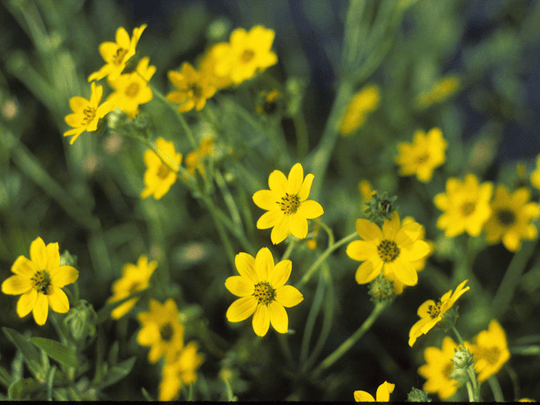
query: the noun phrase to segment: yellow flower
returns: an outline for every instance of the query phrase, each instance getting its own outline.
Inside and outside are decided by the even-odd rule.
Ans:
[[[240,275],[227,278],[225,285],[229,291],[240,298],[233,302],[227,310],[226,316],[229,322],[240,322],[253,315],[252,325],[255,332],[258,336],[265,336],[271,324],[278,333],[288,333],[288,317],[284,307],[290,308],[298,304],[303,300],[303,296],[295,287],[285,284],[289,279],[292,268],[292,264],[290,260],[281,261],[274,266],[274,260],[269,248],[261,248],[255,257],[243,252],[236,255],[235,260],[236,268]]]
[[[378,86],[374,85],[368,85],[355,94],[348,105],[340,124],[340,131],[342,135],[350,135],[363,126],[367,118],[368,114],[375,110],[378,106],[380,101],[380,92]]]
[[[129,263],[124,266],[122,270],[122,278],[116,281],[112,286],[113,296],[108,299],[106,303],[110,303],[118,301],[138,291],[144,290],[148,287],[150,278],[157,266],[157,262],[153,261],[149,263],[146,256],[142,255],[138,260],[137,265]],[[112,318],[118,319],[125,315],[135,305],[139,298],[133,298],[116,307],[111,313]]]
[[[362,204],[366,203],[370,203],[368,202],[371,201],[372,197],[374,191],[369,181],[364,179],[359,182],[359,189],[361,196],[362,200]]]
[[[209,137],[201,141],[198,149],[187,154],[185,159],[186,171],[189,175],[193,175],[197,168],[203,176],[206,176],[204,167],[202,162],[206,156],[211,156],[213,147],[215,142],[214,138]]]
[[[390,394],[394,391],[395,385],[386,381],[381,384],[378,388],[376,392],[376,399],[370,394],[368,392],[359,390],[354,392],[354,398],[356,402],[389,402]]]
[[[373,280],[382,272],[386,278],[398,280],[403,284],[411,286],[416,284],[418,279],[417,272],[412,263],[421,259],[429,253],[429,247],[426,242],[420,239],[422,229],[421,225],[415,222],[400,226],[400,219],[398,213],[394,212],[390,220],[386,218],[382,228],[366,219],[356,219],[356,231],[362,239],[351,242],[347,247],[346,253],[351,259],[364,262],[358,268],[356,274],[356,282],[362,285]]]
[[[455,75],[449,75],[438,80],[429,91],[419,94],[416,98],[416,103],[419,107],[423,108],[427,107],[444,99],[454,93],[459,89],[460,85],[460,80],[459,76]]]
[[[486,223],[484,227],[486,241],[489,243],[497,243],[502,240],[505,247],[510,251],[515,251],[520,248],[522,239],[534,239],[537,235],[537,229],[530,221],[540,215],[540,208],[538,204],[530,201],[530,190],[523,187],[518,189],[511,194],[504,185],[498,185],[495,190],[494,197],[491,203],[492,214]]]
[[[423,386],[423,390],[432,393],[437,393],[441,400],[447,399],[455,393],[459,387],[458,382],[450,377],[454,367],[453,360],[454,352],[459,346],[447,335],[443,340],[441,349],[434,347],[427,347],[424,352],[424,356],[426,363],[418,369],[418,373],[427,380]],[[467,342],[464,342],[467,349],[471,348]]]
[[[232,81],[228,71],[221,75],[217,74],[215,68],[222,56],[226,54],[229,50],[230,45],[227,43],[219,43],[212,46],[203,56],[198,65],[198,71],[207,76],[209,81],[209,85],[214,87],[218,90],[232,85]]]
[[[475,361],[475,370],[478,374],[478,381],[482,382],[499,371],[503,364],[507,362],[510,357],[510,353],[508,349],[505,332],[496,320],[492,320],[489,325],[488,330],[481,331],[477,336],[473,338],[473,344],[471,347],[471,352]]]
[[[69,101],[70,107],[73,112],[65,117],[65,122],[70,126],[74,128],[65,132],[62,136],[69,136],[74,135],[70,142],[71,145],[83,131],[91,132],[96,131],[99,120],[105,116],[109,112],[114,109],[114,105],[111,102],[107,101],[100,105],[103,91],[103,86],[96,86],[93,81],[91,84],[91,95],[89,100],[79,96],[72,97]]]
[[[283,101],[282,96],[278,90],[276,89],[269,91],[262,91],[259,93],[255,107],[256,112],[262,115],[271,116],[275,114],[283,108]]]
[[[145,23],[139,27],[133,30],[133,34],[130,41],[129,35],[123,27],[117,29],[115,38],[116,42],[104,42],[100,44],[99,51],[106,64],[98,71],[93,73],[89,76],[88,81],[99,80],[106,76],[113,81],[120,75],[126,66],[127,61],[136,53],[136,46],[142,33],[147,26]]]
[[[531,174],[530,180],[532,185],[537,188],[540,189],[540,155],[538,155],[536,161],[536,168]]]
[[[127,113],[132,119],[139,113],[138,106],[152,100],[153,96],[152,91],[147,82],[151,79],[156,70],[156,66],[148,66],[149,58],[145,57],[138,63],[136,71],[128,74],[122,74],[115,80],[108,80],[110,87],[116,90],[106,99],[113,103],[116,107],[121,109]]]
[[[253,196],[253,201],[258,207],[268,211],[260,217],[256,225],[258,229],[265,229],[272,228],[271,238],[273,245],[281,242],[291,233],[298,238],[303,239],[307,236],[308,228],[307,219],[313,219],[321,216],[324,212],[322,207],[317,201],[307,200],[309,195],[314,176],[309,173],[304,180],[302,164],[296,163],[291,169],[287,178],[280,170],[274,170],[269,177],[269,190],[259,190]]]
[[[463,293],[470,289],[468,285],[465,289],[464,286],[468,280],[466,280],[458,285],[454,293],[452,295],[452,290],[446,292],[436,304],[434,300],[425,301],[418,309],[417,313],[420,318],[411,328],[409,335],[409,346],[412,347],[420,335],[426,334],[441,321],[445,319],[445,314],[454,304]]]
[[[434,170],[445,162],[445,152],[447,145],[439,128],[433,128],[426,134],[420,130],[416,131],[412,143],[402,142],[398,145],[399,154],[396,158],[396,162],[400,167],[399,175],[404,176],[416,175],[417,179],[422,182],[426,183],[430,181]]]
[[[142,346],[151,346],[148,356],[149,363],[156,363],[162,356],[167,363],[174,361],[179,350],[183,349],[184,341],[184,326],[179,319],[179,312],[173,299],[169,299],[162,305],[157,300],[150,299],[150,312],[142,312],[138,314],[138,319],[142,327],[137,336],[137,342]]]
[[[145,189],[141,192],[141,198],[146,198],[152,195],[158,200],[167,192],[177,179],[178,168],[182,159],[182,155],[176,152],[173,141],[167,141],[161,137],[156,140],[156,146],[159,156],[152,149],[145,151],[143,158],[147,169],[144,176]]]
[[[180,391],[183,385],[189,385],[197,381],[197,376],[196,371],[203,362],[204,357],[197,353],[197,346],[195,342],[190,342],[179,352],[177,359],[173,362],[168,362],[163,366],[162,373],[162,379],[159,388],[159,401],[169,401],[177,399]]]
[[[438,208],[444,212],[439,218],[437,222],[437,227],[442,230],[445,230],[445,236],[450,238],[458,235],[465,231],[472,236],[479,236],[485,223],[491,215],[490,201],[493,189],[493,185],[489,182],[485,182],[480,185],[477,178],[474,174],[468,173],[463,182],[456,178],[448,178],[446,185],[446,193],[437,194],[434,198],[434,203]]]
[[[213,50],[213,57],[215,58],[214,73],[219,77],[229,76],[233,84],[238,84],[253,77],[257,73],[277,63],[277,56],[271,49],[275,34],[273,30],[265,28],[261,26],[255,26],[248,32],[242,28],[235,29],[231,34],[229,44],[223,43],[217,44]]]
[[[54,312],[65,313],[69,311],[69,300],[61,288],[78,280],[78,272],[74,267],[60,264],[60,256],[58,243],[47,244],[39,237],[30,244],[30,260],[21,255],[17,258],[11,269],[14,275],[6,279],[2,284],[1,289],[4,294],[13,295],[21,295],[17,303],[17,315],[22,318],[32,312],[35,322],[39,325],[44,325],[47,319],[49,305]]]
[[[206,100],[215,94],[216,88],[210,84],[208,76],[203,72],[197,72],[189,63],[184,62],[181,67],[181,72],[169,71],[168,76],[172,84],[178,89],[167,94],[166,98],[173,103],[182,103],[178,108],[178,112],[185,112],[195,108],[198,112],[205,106]]]

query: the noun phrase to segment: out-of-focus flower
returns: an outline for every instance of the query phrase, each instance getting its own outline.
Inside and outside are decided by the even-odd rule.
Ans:
[[[159,388],[159,401],[171,401],[177,399],[180,391],[185,384],[187,386],[197,381],[197,376],[196,371],[204,360],[204,356],[197,353],[197,344],[194,342],[189,342],[179,353],[175,361],[171,362],[166,362],[162,370],[162,379]]]
[[[459,76],[455,75],[450,75],[442,78],[435,83],[431,89],[426,92],[419,94],[416,98],[416,102],[417,106],[421,108],[425,108],[442,100],[453,94],[458,91],[461,83]]]
[[[156,140],[156,146],[159,156],[152,149],[145,151],[143,158],[147,169],[144,175],[145,188],[141,193],[141,198],[146,198],[153,195],[155,199],[159,199],[167,192],[177,179],[177,173],[182,159],[182,155],[176,152],[173,141],[167,141],[161,137]]]
[[[489,325],[487,330],[482,331],[472,339],[473,343],[471,350],[475,362],[475,370],[478,374],[478,381],[483,382],[492,375],[496,374],[505,363],[509,360],[510,356],[505,333],[502,327],[496,320],[492,320]]]
[[[368,85],[354,95],[346,109],[346,110],[340,124],[340,129],[341,134],[347,136],[352,134],[357,130],[364,125],[368,115],[378,107],[380,100],[380,91],[377,85]]]
[[[213,152],[213,147],[215,143],[215,139],[213,137],[209,137],[202,140],[200,144],[198,149],[187,154],[185,160],[186,172],[190,175],[194,175],[196,168],[204,176],[206,176],[203,161],[207,156],[212,156]]]
[[[204,72],[199,72],[192,67],[189,63],[184,62],[181,67],[181,72],[173,71],[168,72],[169,81],[178,89],[167,94],[166,98],[173,103],[179,103],[178,112],[184,112],[194,109],[199,111],[206,105],[206,100],[213,96],[217,88],[210,84],[209,76]]]
[[[535,169],[531,174],[530,180],[532,185],[538,189],[540,189],[540,156],[539,154],[536,160],[536,167]]]
[[[395,390],[395,384],[390,383],[386,381],[381,384],[378,388],[376,392],[376,399],[370,394],[368,392],[359,390],[354,392],[354,398],[356,402],[388,402],[390,398],[390,394]]]

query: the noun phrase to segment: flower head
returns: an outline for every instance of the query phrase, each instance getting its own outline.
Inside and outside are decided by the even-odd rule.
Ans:
[[[248,32],[242,28],[235,29],[231,34],[229,44],[223,43],[217,44],[212,51],[215,59],[214,72],[218,77],[228,76],[235,85],[253,77],[257,73],[277,63],[277,56],[271,49],[274,40],[275,32],[262,26],[255,26]]]
[[[530,222],[540,214],[540,208],[538,204],[530,201],[530,190],[523,187],[510,194],[507,188],[503,184],[496,187],[493,200],[491,204],[492,213],[484,227],[486,241],[489,243],[496,243],[502,240],[505,247],[511,251],[515,251],[519,249],[521,244],[521,239],[534,239],[537,235],[537,228]]]
[[[114,105],[109,100],[100,105],[103,91],[103,86],[96,86],[93,81],[91,84],[91,95],[89,100],[79,96],[72,97],[69,101],[70,107],[73,112],[65,117],[65,122],[70,126],[74,128],[65,132],[62,136],[73,136],[70,141],[71,145],[77,137],[85,131],[92,132],[97,130],[99,120],[105,116],[109,112],[114,109]]]
[[[440,400],[445,400],[454,394],[459,387],[459,383],[451,377],[454,366],[453,360],[454,352],[458,349],[458,345],[447,335],[443,341],[441,349],[434,347],[427,347],[424,352],[424,356],[426,363],[418,369],[418,373],[427,380],[423,386],[423,390],[433,393],[438,393]],[[466,341],[464,346],[469,347]]]
[[[381,230],[377,225],[365,219],[356,219],[356,231],[362,239],[349,243],[346,252],[348,256],[354,260],[363,262],[358,268],[356,274],[356,281],[361,285],[369,282],[382,273],[386,278],[399,280],[403,284],[411,286],[416,284],[418,279],[417,271],[413,264],[428,254],[430,250],[426,242],[420,239],[422,228],[418,223],[414,222],[400,226],[400,219],[398,213],[394,212],[390,220],[386,219]]]
[[[354,392],[354,398],[356,402],[389,402],[390,394],[395,390],[395,384],[390,383],[386,381],[380,385],[377,389],[376,394],[376,399],[370,394],[368,392],[359,390]]]
[[[240,298],[233,302],[227,311],[226,316],[229,322],[240,322],[253,315],[252,325],[255,332],[258,336],[265,336],[271,324],[278,333],[288,333],[288,317],[284,307],[290,308],[297,305],[303,300],[303,296],[295,287],[285,284],[289,279],[292,268],[291,260],[285,260],[274,265],[274,260],[269,248],[261,248],[255,257],[243,252],[236,255],[235,264],[240,276],[233,276],[226,279],[225,286],[229,291]]]
[[[258,229],[265,229],[272,228],[271,238],[273,245],[281,242],[291,233],[298,238],[303,239],[307,236],[308,228],[307,219],[313,219],[322,215],[324,211],[322,207],[317,201],[307,200],[309,195],[314,176],[309,173],[304,180],[302,164],[298,163],[292,167],[287,178],[280,170],[274,170],[269,177],[269,190],[259,190],[253,196],[254,203],[259,207],[268,211],[260,217],[256,225]]]
[[[185,112],[195,108],[198,112],[205,106],[206,100],[214,95],[217,88],[210,84],[209,77],[205,72],[197,72],[189,63],[184,62],[181,68],[181,72],[169,71],[168,76],[172,84],[178,89],[167,94],[167,99],[174,103],[181,103],[177,110],[180,112]]]
[[[206,176],[203,161],[207,156],[212,156],[214,147],[215,141],[213,137],[209,137],[201,141],[198,149],[191,152],[187,154],[185,159],[186,171],[189,175],[193,175],[196,169],[198,169],[202,176]]]
[[[58,243],[47,244],[39,237],[30,244],[30,260],[21,255],[17,258],[10,270],[15,274],[2,283],[1,289],[4,294],[13,295],[21,295],[17,303],[17,315],[22,318],[32,312],[34,319],[38,325],[44,325],[47,320],[49,305],[54,312],[65,313],[69,311],[69,300],[61,288],[78,280],[78,272],[74,267],[60,264],[60,256]]]
[[[465,231],[472,236],[479,236],[485,223],[491,215],[490,201],[493,189],[493,185],[489,182],[485,182],[480,185],[476,176],[469,173],[463,182],[456,178],[448,178],[446,185],[446,193],[437,194],[434,198],[434,204],[444,212],[439,218],[437,222],[437,227],[445,231],[445,236],[450,238],[458,235]]]
[[[465,289],[464,286],[468,280],[466,280],[459,284],[453,294],[451,290],[444,294],[438,302],[431,300],[425,301],[418,309],[417,314],[421,319],[412,326],[409,335],[409,346],[413,346],[419,336],[427,333],[440,322],[445,320],[447,311],[451,308],[460,296],[470,288],[468,285]]]
[[[439,80],[426,92],[419,94],[416,98],[416,103],[419,108],[424,108],[443,100],[454,93],[459,90],[461,79],[456,75],[450,75],[444,77]]]
[[[156,140],[156,146],[159,156],[152,149],[145,151],[143,158],[147,169],[144,175],[145,188],[141,193],[141,198],[146,198],[153,195],[155,199],[159,199],[167,192],[177,179],[177,172],[182,159],[182,155],[176,152],[173,141],[167,141],[161,137]]]
[[[107,99],[117,107],[123,110],[133,119],[139,113],[138,106],[152,100],[153,96],[152,91],[147,82],[151,79],[156,70],[156,66],[149,66],[149,58],[145,57],[138,63],[136,71],[128,74],[123,74],[114,80],[108,80],[110,86],[115,90]]]
[[[478,381],[482,382],[492,375],[496,374],[507,361],[510,357],[505,333],[501,326],[496,320],[492,320],[489,325],[488,330],[481,331],[477,336],[473,338],[473,344],[471,347],[471,351],[476,362],[475,366],[475,370],[478,374]]]
[[[148,356],[149,363],[156,363],[162,356],[167,363],[174,361],[179,350],[183,349],[184,343],[184,326],[179,319],[179,312],[173,299],[169,299],[162,305],[157,300],[150,299],[150,312],[142,312],[138,314],[138,318],[142,327],[137,336],[137,342],[142,346],[151,346]]]
[[[104,42],[100,44],[99,51],[106,64],[98,71],[93,73],[89,76],[88,81],[99,80],[106,76],[113,81],[120,75],[126,66],[127,61],[136,53],[136,46],[142,33],[147,26],[145,23],[138,28],[134,28],[131,40],[126,30],[122,27],[117,29],[115,38],[116,42]]]
[[[143,290],[148,287],[150,278],[157,266],[157,262],[153,261],[148,263],[147,257],[143,255],[139,259],[136,265],[129,263],[124,266],[122,270],[122,278],[116,281],[112,286],[113,296],[108,299],[107,303],[115,302],[127,297],[135,292]],[[111,313],[112,318],[118,319],[125,315],[135,305],[139,298],[133,298],[116,307]]]
[[[171,401],[177,398],[180,391],[183,385],[188,385],[197,381],[197,376],[196,371],[204,360],[204,356],[197,353],[197,344],[194,342],[189,342],[179,353],[175,361],[165,363],[162,370],[162,379],[159,388],[159,401]]]
[[[217,74],[215,67],[220,61],[223,55],[228,54],[230,45],[227,43],[219,43],[214,45],[209,49],[206,52],[203,56],[198,65],[198,70],[207,77],[209,81],[209,85],[214,87],[219,90],[232,85],[232,81],[228,71],[226,71],[221,75]]]
[[[364,125],[368,115],[378,107],[380,100],[380,91],[377,85],[368,85],[355,94],[348,105],[340,124],[340,129],[341,134],[347,136],[352,134],[357,130]]]
[[[399,154],[396,158],[396,162],[400,167],[399,175],[404,176],[416,175],[419,181],[426,183],[430,181],[434,170],[445,162],[445,151],[447,144],[443,137],[441,130],[438,128],[433,128],[426,134],[422,131],[416,131],[412,143],[403,142],[398,145]]]

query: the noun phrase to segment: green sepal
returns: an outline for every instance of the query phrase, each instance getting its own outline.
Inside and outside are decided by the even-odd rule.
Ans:
[[[34,337],[27,340],[46,352],[48,356],[62,364],[72,367],[78,367],[78,362],[76,352],[76,348],[67,346],[60,342],[53,340],[45,338],[39,337]]]

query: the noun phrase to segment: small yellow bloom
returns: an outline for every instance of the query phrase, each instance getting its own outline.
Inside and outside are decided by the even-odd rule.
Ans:
[[[346,253],[351,259],[363,262],[358,268],[356,274],[356,281],[360,284],[368,283],[377,277],[381,272],[386,278],[400,281],[403,284],[411,286],[416,284],[418,280],[417,271],[412,263],[421,259],[430,252],[429,247],[426,242],[420,239],[422,228],[420,224],[414,222],[400,226],[400,219],[398,213],[394,212],[390,220],[386,218],[382,228],[366,219],[356,219],[356,231],[362,239],[351,242],[347,247]]]
[[[184,62],[181,67],[181,72],[169,71],[168,76],[172,84],[178,89],[167,94],[166,98],[173,103],[181,103],[177,110],[180,112],[185,112],[195,108],[198,112],[205,106],[206,100],[212,97],[216,93],[216,88],[210,84],[208,76],[203,72],[197,72],[189,63]]]
[[[65,117],[65,122],[70,126],[74,128],[65,132],[62,136],[69,136],[74,135],[70,141],[71,145],[80,134],[85,131],[90,132],[96,131],[99,120],[105,116],[109,112],[114,109],[114,105],[109,100],[100,105],[103,91],[103,86],[96,86],[93,81],[91,84],[91,95],[89,100],[79,96],[72,97],[69,101],[70,107],[73,112]]]
[[[531,174],[530,180],[532,185],[538,189],[540,189],[540,155],[538,155],[536,161],[536,168]]]
[[[423,390],[432,393],[437,393],[441,400],[445,400],[454,394],[459,387],[458,382],[450,376],[454,368],[453,359],[454,353],[458,346],[448,335],[443,339],[442,348],[432,347],[427,347],[424,352],[424,356],[426,363],[418,369],[418,373],[427,380],[423,386]],[[467,349],[471,348],[468,342],[464,342]]]
[[[424,108],[443,100],[444,99],[458,91],[460,86],[461,81],[458,75],[450,75],[445,77],[444,77],[437,81],[429,91],[419,94],[416,98],[416,103],[420,108]]]
[[[278,90],[275,89],[271,91],[260,91],[255,107],[256,112],[263,115],[270,116],[274,115],[278,111],[283,107],[283,102],[281,94]]]
[[[212,156],[213,152],[213,148],[215,141],[213,137],[209,137],[201,141],[198,149],[187,154],[185,159],[186,171],[189,175],[194,175],[196,168],[204,176],[206,176],[203,161],[207,156]]]
[[[136,54],[136,46],[142,33],[147,26],[145,23],[138,28],[134,28],[131,40],[129,35],[123,27],[117,29],[115,38],[116,42],[104,42],[100,44],[99,51],[106,64],[98,71],[93,73],[89,76],[88,81],[99,80],[106,76],[113,81],[120,75],[126,66],[127,61]]]
[[[390,394],[395,390],[395,384],[390,383],[386,381],[381,384],[378,388],[376,392],[376,399],[370,394],[368,392],[359,390],[360,391],[354,391],[354,398],[356,402],[389,402]]]
[[[13,295],[21,295],[17,303],[17,315],[22,318],[32,312],[35,322],[39,325],[44,325],[47,320],[49,305],[53,311],[66,314],[69,310],[69,300],[61,288],[78,280],[78,272],[74,267],[60,264],[60,256],[58,243],[47,244],[39,237],[30,244],[30,260],[23,256],[19,256],[14,263],[11,270],[15,275],[8,278],[2,283],[1,289],[4,294]]]
[[[277,63],[278,59],[276,54],[271,49],[275,35],[275,32],[262,26],[255,26],[248,32],[242,28],[238,28],[231,33],[229,44],[223,43],[217,44],[213,50],[213,57],[215,58],[214,73],[219,77],[229,77],[234,84],[238,84],[253,77],[257,73]]]
[[[147,169],[144,175],[145,188],[141,193],[141,198],[146,198],[152,195],[158,200],[167,192],[177,179],[177,173],[182,159],[182,155],[176,152],[173,141],[167,141],[161,137],[156,140],[156,147],[160,156],[150,149],[144,152],[143,158]]]
[[[489,325],[488,330],[481,331],[477,336],[473,338],[473,344],[470,349],[475,361],[475,370],[478,374],[478,382],[482,382],[499,371],[503,364],[507,362],[510,357],[510,353],[508,349],[506,337],[504,330],[496,320],[492,320]]]
[[[113,296],[108,299],[106,303],[110,303],[118,301],[138,291],[144,290],[148,287],[150,278],[157,266],[157,262],[153,261],[149,263],[146,256],[142,255],[139,259],[137,265],[129,263],[124,266],[122,270],[122,278],[114,282],[113,287],[112,285]],[[112,319],[119,319],[131,310],[131,309],[140,298],[133,298],[116,307],[111,313]]]
[[[446,193],[437,194],[434,198],[434,203],[438,208],[444,212],[439,218],[437,222],[437,227],[442,230],[445,230],[445,236],[450,238],[458,235],[465,231],[472,236],[479,236],[485,223],[491,215],[490,201],[494,185],[490,182],[485,182],[480,185],[477,178],[474,174],[468,173],[463,182],[456,178],[448,178],[446,185]]]
[[[369,201],[371,201],[373,194],[374,191],[369,181],[364,179],[359,182],[359,189],[361,196],[362,200],[362,204],[369,203]]]
[[[216,74],[215,66],[219,62],[221,57],[229,51],[230,44],[226,43],[219,43],[212,46],[203,56],[198,65],[198,71],[207,76],[209,81],[209,85],[216,88],[218,90],[231,86],[233,84],[228,71],[221,75]]]
[[[179,319],[179,312],[174,300],[169,299],[162,305],[157,300],[150,299],[150,312],[142,312],[138,314],[138,319],[142,327],[137,335],[137,342],[142,346],[151,346],[148,356],[149,363],[156,363],[162,356],[168,362],[172,362],[176,359],[177,353],[184,347],[184,326]]]
[[[253,201],[258,207],[268,211],[260,217],[256,225],[258,229],[265,229],[272,228],[271,238],[273,245],[281,242],[291,233],[298,238],[303,239],[307,236],[308,228],[307,219],[316,219],[324,213],[322,206],[317,201],[307,200],[309,195],[314,176],[309,173],[304,180],[302,164],[296,163],[291,169],[287,178],[280,170],[274,170],[269,177],[269,190],[259,190],[253,196]]]
[[[368,115],[378,107],[380,100],[380,91],[377,85],[368,85],[354,95],[346,109],[340,125],[340,130],[341,134],[347,136],[352,134],[357,130],[364,125]]]
[[[493,200],[491,204],[492,213],[484,227],[486,241],[489,243],[497,243],[501,241],[508,250],[514,252],[520,248],[522,239],[527,239],[531,240],[537,238],[537,228],[530,222],[540,215],[540,208],[538,204],[530,201],[530,190],[523,187],[518,189],[511,194],[503,184],[496,187]]]
[[[468,280],[466,280],[460,283],[453,294],[451,290],[444,294],[436,304],[434,300],[425,301],[418,309],[417,313],[420,318],[411,328],[409,335],[409,346],[412,347],[416,341],[422,334],[426,334],[441,321],[445,318],[445,314],[454,304],[463,293],[470,289],[468,285],[465,289],[464,286]]]
[[[145,57],[138,63],[136,71],[128,74],[122,74],[115,80],[108,80],[110,86],[115,90],[107,99],[117,107],[121,109],[127,113],[129,117],[133,118],[139,113],[138,106],[152,100],[153,96],[152,91],[147,82],[151,79],[156,70],[156,66],[149,66],[149,58]]]
[[[162,379],[159,388],[159,401],[171,401],[177,399],[182,386],[196,382],[197,378],[196,371],[204,360],[204,356],[197,353],[197,346],[195,342],[190,342],[180,352],[175,361],[165,363],[162,370]]]
[[[297,305],[303,300],[303,296],[295,287],[285,284],[289,279],[292,268],[291,260],[284,260],[274,265],[274,260],[269,248],[261,248],[255,257],[243,252],[236,255],[235,260],[236,268],[240,275],[227,278],[225,285],[229,291],[240,298],[233,302],[227,311],[226,316],[229,322],[240,322],[253,315],[252,325],[255,332],[258,336],[265,336],[271,324],[278,333],[288,333],[288,317],[284,307],[290,308]]]
[[[426,134],[422,131],[416,131],[412,143],[403,142],[398,145],[399,154],[396,158],[396,162],[400,167],[399,175],[404,176],[416,175],[417,179],[422,182],[426,183],[430,181],[434,170],[445,162],[445,152],[447,145],[439,128],[433,128]]]

